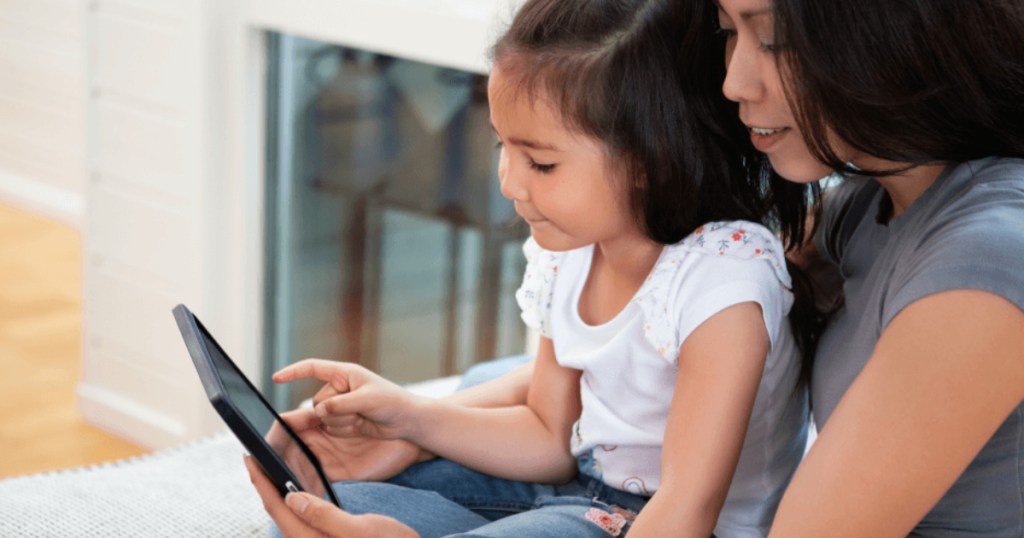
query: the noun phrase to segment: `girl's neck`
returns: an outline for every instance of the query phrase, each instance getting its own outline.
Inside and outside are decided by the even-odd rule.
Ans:
[[[656,263],[664,246],[645,238],[641,240],[634,240],[598,243],[594,245],[590,270],[577,306],[580,318],[590,325],[600,325],[614,318],[633,298],[644,282]]]
[[[661,253],[664,246],[645,237],[641,240],[622,240],[614,242],[598,242],[594,247],[593,265],[600,264],[603,270],[622,282],[636,282],[638,287],[647,277]]]

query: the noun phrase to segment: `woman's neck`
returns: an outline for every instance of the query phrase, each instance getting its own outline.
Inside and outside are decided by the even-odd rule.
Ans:
[[[890,220],[899,216],[904,212],[933,184],[944,169],[946,164],[938,164],[936,165],[924,165],[915,167],[896,175],[878,178],[877,180],[887,192],[892,202],[892,213]]]

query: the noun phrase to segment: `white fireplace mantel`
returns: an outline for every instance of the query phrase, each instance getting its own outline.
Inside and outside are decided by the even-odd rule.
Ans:
[[[517,0],[238,0],[226,1],[92,0],[86,6],[87,67],[85,212],[83,217],[84,291],[83,371],[77,394],[81,413],[90,422],[149,447],[165,447],[191,440],[221,427],[205,398],[169,311],[179,301],[189,305],[248,374],[258,378],[262,366],[263,246],[265,31],[282,32],[474,72],[487,72],[487,50],[514,10]]]

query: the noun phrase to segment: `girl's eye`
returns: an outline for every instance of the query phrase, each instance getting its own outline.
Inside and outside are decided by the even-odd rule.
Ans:
[[[503,143],[501,140],[497,140],[495,144],[495,149],[498,150],[502,149],[503,147]]]
[[[549,173],[555,169],[556,165],[554,164],[541,164],[531,160],[530,163],[530,167],[534,170],[540,173],[545,174]]]

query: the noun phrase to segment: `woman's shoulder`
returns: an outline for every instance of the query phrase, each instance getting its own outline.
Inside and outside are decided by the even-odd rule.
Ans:
[[[916,227],[916,233],[922,246],[936,246],[943,250],[953,245],[966,248],[979,247],[987,248],[995,246],[1024,249],[1024,159],[990,158],[959,164],[949,171],[949,176]]]
[[[1024,274],[1019,269],[1024,259],[1024,159],[984,159],[958,165],[951,171],[935,196],[918,210],[915,220],[897,232],[889,247],[894,268],[888,290],[884,324],[906,306],[922,297],[954,289],[971,289],[988,291],[1024,308]]]

